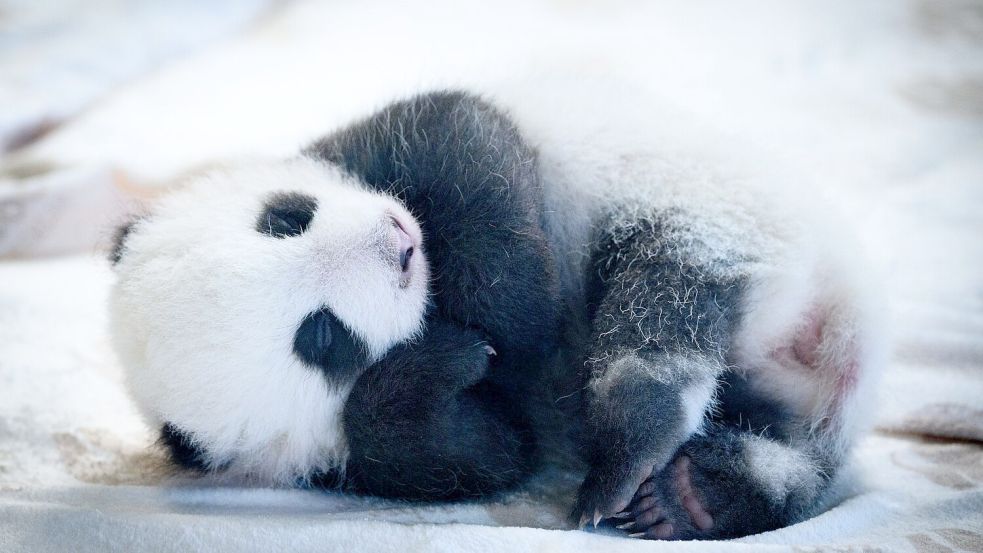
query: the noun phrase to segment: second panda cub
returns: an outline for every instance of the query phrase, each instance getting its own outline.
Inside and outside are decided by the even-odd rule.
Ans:
[[[551,102],[527,95],[503,109],[469,94],[439,92],[392,104],[374,115],[315,143],[296,159],[218,172],[169,196],[122,234],[114,257],[119,279],[113,294],[114,333],[133,395],[178,462],[247,480],[276,484],[346,482],[358,489],[393,497],[440,498],[481,495],[513,486],[534,467],[534,449],[545,437],[537,414],[580,397],[563,421],[581,443],[588,469],[573,509],[580,524],[609,519],[632,536],[662,539],[733,537],[776,528],[810,516],[825,497],[863,423],[861,407],[879,346],[852,262],[833,241],[821,241],[819,224],[788,211],[767,192],[715,172],[671,147],[661,120],[640,109],[628,118],[571,118]],[[554,396],[549,393],[552,378],[565,383]]]

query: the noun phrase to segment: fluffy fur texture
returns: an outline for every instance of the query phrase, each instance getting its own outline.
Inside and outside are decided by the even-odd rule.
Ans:
[[[548,93],[525,90],[518,96],[501,95],[512,117],[467,93],[433,93],[395,104],[314,144],[300,160],[248,168],[176,195],[133,227],[121,250],[115,314],[119,348],[131,370],[133,392],[153,422],[169,424],[175,457],[280,482],[328,473],[347,459],[348,479],[360,491],[411,498],[448,498],[490,493],[514,485],[532,467],[553,429],[538,428],[539,410],[571,405],[563,431],[581,437],[588,469],[573,512],[581,524],[611,520],[633,536],[664,539],[726,537],[762,531],[802,519],[820,504],[865,419],[862,408],[880,351],[863,286],[848,248],[788,198],[781,187],[720,171],[679,117],[657,111],[647,99],[624,100],[630,111],[582,102],[575,112]],[[370,352],[357,381],[305,370],[289,343],[304,317],[326,306]],[[425,289],[400,290],[371,240],[380,211],[408,208],[419,226],[431,274],[432,311],[424,315]],[[308,227],[286,216],[265,236],[253,227],[270,194],[287,190],[312,196],[319,206]],[[344,276],[319,281],[329,265]],[[485,340],[499,353],[490,367]]]
[[[518,119],[527,123],[526,135],[537,136],[546,195],[547,224],[568,298],[584,298],[582,333],[575,342],[586,344],[586,425],[590,467],[580,491],[573,517],[582,524],[612,519],[634,536],[665,539],[708,538],[748,534],[799,521],[819,505],[864,423],[882,350],[868,290],[860,276],[858,259],[845,240],[779,182],[743,177],[737,164],[675,116],[636,98],[630,111],[587,109],[572,124],[542,117],[550,102],[534,95],[519,102]],[[763,448],[745,446],[751,438],[755,444],[768,443],[788,462],[758,467],[768,455],[740,454],[731,471],[713,466],[717,459]]]

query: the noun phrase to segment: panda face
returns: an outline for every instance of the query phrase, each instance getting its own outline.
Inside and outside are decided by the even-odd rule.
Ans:
[[[116,255],[118,279],[112,294],[111,312],[115,345],[126,368],[130,389],[151,424],[181,432],[200,452],[206,466],[219,467],[264,483],[286,483],[342,465],[346,450],[340,417],[347,394],[361,372],[396,343],[408,340],[420,331],[428,299],[428,273],[419,225],[396,199],[367,190],[336,168],[304,158],[281,162],[251,165],[213,173],[165,196],[147,217],[134,224]]]

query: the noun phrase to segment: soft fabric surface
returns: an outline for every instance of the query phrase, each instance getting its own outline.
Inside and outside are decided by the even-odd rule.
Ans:
[[[446,1],[419,6],[366,2],[250,4],[232,11],[221,27],[174,23],[170,35],[150,34],[161,17],[147,7],[122,17],[115,2],[48,7],[43,3],[0,3],[4,144],[40,139],[5,155],[0,175],[0,343],[0,551],[49,550],[95,551],[284,550],[516,551],[815,550],[983,551],[983,5],[969,0],[763,3],[507,2],[485,6]],[[788,185],[820,188],[839,206],[878,265],[895,347],[880,388],[877,430],[859,446],[845,501],[819,517],[788,528],[727,543],[666,544],[572,530],[565,518],[577,475],[546,475],[526,490],[495,501],[426,506],[297,490],[246,489],[206,485],[169,472],[127,396],[106,333],[106,297],[112,276],[98,252],[127,203],[200,166],[231,156],[289,154],[301,143],[399,94],[431,85],[479,83],[518,71],[630,75],[765,152],[761,164],[781,161],[800,179]],[[115,66],[116,36],[153,38],[126,42],[131,56]],[[113,69],[80,71],[67,86],[62,77],[69,56],[76,67]],[[39,97],[39,83],[85,88]],[[167,16],[181,22],[183,6],[174,5]],[[219,41],[233,27],[240,33]]]

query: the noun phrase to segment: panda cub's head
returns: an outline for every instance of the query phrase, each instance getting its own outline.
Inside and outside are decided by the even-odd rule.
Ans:
[[[349,391],[361,372],[392,346],[419,333],[428,301],[428,272],[419,224],[395,198],[369,191],[334,166],[303,158],[216,171],[162,197],[149,214],[121,231],[113,257],[118,278],[110,298],[114,343],[125,367],[129,387],[149,423],[163,430],[163,439],[179,463],[214,469],[263,484],[288,484],[343,467],[347,451],[340,417]]]

